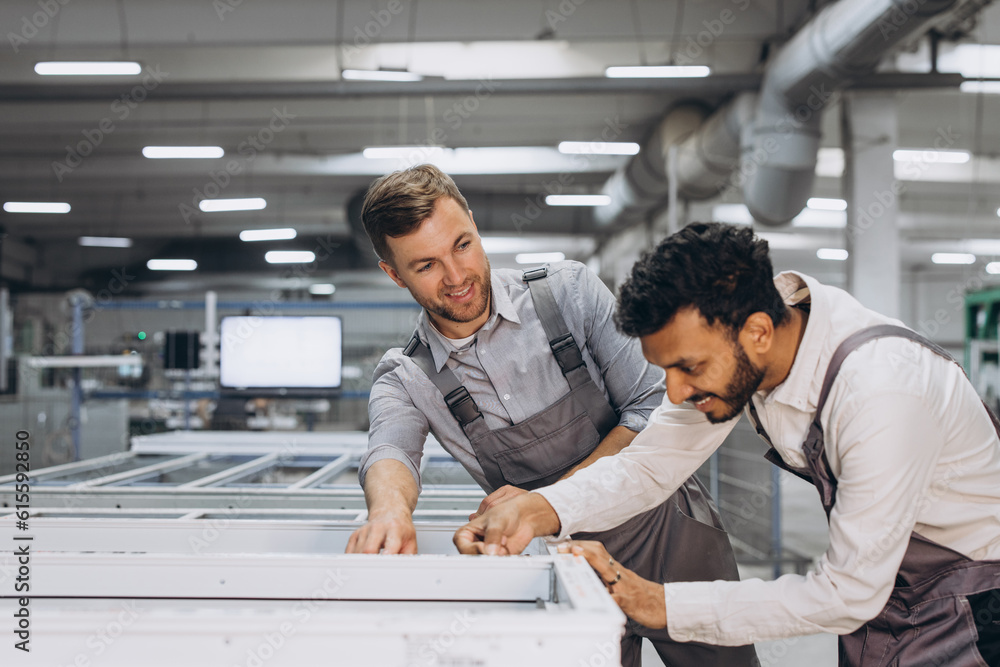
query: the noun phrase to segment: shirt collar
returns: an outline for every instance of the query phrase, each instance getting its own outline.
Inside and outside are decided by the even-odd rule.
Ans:
[[[784,302],[790,306],[809,303],[809,318],[789,373],[785,380],[766,397],[765,403],[778,402],[806,412],[815,411],[823,377],[818,371],[825,340],[824,333],[830,329],[830,307],[822,284],[807,275],[792,271],[779,274],[773,281]]]
[[[491,271],[491,313],[490,317],[477,333],[490,330],[496,326],[497,320],[501,317],[515,324],[521,323],[513,303],[500,276]],[[430,347],[436,370],[440,371],[451,354],[454,350],[446,345],[441,339],[441,335],[429,321],[426,309],[422,309],[418,317],[416,327],[419,339]]]

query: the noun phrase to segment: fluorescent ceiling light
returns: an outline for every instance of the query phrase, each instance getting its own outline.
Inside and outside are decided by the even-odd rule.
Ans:
[[[277,228],[273,229],[242,230],[239,235],[240,240],[247,242],[261,241],[282,240],[292,239],[296,238],[297,233],[295,229],[291,228]]]
[[[224,150],[218,146],[145,146],[142,151],[144,157],[152,159],[202,159],[219,158],[224,156]]]
[[[962,164],[967,163],[971,157],[970,153],[964,150],[898,149],[893,152],[893,160],[901,162],[933,163]]]
[[[939,55],[938,61],[939,71],[944,72],[957,72],[968,78],[982,78],[1000,77],[1000,45],[992,44],[962,44]]]
[[[107,247],[128,248],[132,246],[133,242],[131,238],[117,237],[104,237],[82,236],[78,238],[78,245],[88,247]]]
[[[406,71],[392,70],[366,70],[346,69],[342,71],[342,78],[346,80],[367,81],[415,82],[423,79],[422,75]]]
[[[191,259],[152,259],[147,262],[147,268],[156,271],[194,271],[198,266],[196,261]]]
[[[607,78],[684,78],[707,77],[712,72],[708,66],[612,66],[607,68],[605,73]]]
[[[597,242],[591,237],[582,237],[578,235],[538,235],[526,233],[518,236],[485,236],[481,237],[484,250],[491,255],[495,254],[514,255],[521,253],[530,253],[552,248],[563,248],[563,252],[572,255],[587,256],[594,252]]]
[[[560,153],[567,154],[589,154],[612,155],[635,155],[639,153],[640,147],[639,143],[629,142],[608,142],[594,141],[590,142],[568,141],[563,141],[558,144],[558,149]]]
[[[791,227],[799,228],[841,229],[846,227],[847,215],[845,210],[825,210],[807,207],[791,220]],[[754,220],[747,207],[742,204],[720,204],[713,207],[712,217],[714,221],[730,224],[743,225],[753,224]]]
[[[265,254],[265,260],[269,263],[273,264],[284,263],[312,263],[315,259],[315,254],[310,251],[270,251]]]
[[[47,76],[115,76],[140,74],[142,70],[141,66],[138,62],[128,61],[108,61],[98,62],[92,61],[88,62],[80,61],[48,61],[36,63],[34,70],[37,74]]]
[[[1000,208],[998,208],[996,212],[997,216],[1000,217]]]
[[[837,211],[845,211],[847,208],[847,204],[846,200],[833,198],[809,198],[807,201],[807,207],[814,210]]]
[[[845,160],[843,149],[834,147],[824,147],[819,149],[815,172],[817,176],[838,178],[844,174]]]
[[[393,146],[373,147],[365,148],[362,153],[363,157],[370,159],[414,159],[425,160],[432,157],[437,157],[444,154],[444,147],[438,146],[416,145],[409,146]]]
[[[994,81],[965,81],[960,84],[960,92],[966,93],[1000,94],[1000,81],[992,80]]]
[[[821,248],[816,251],[817,258],[825,260],[843,261],[848,258],[849,254],[846,249],[830,248]]]
[[[70,212],[71,208],[70,204],[63,202],[6,202],[3,207],[6,212],[15,213],[40,213],[63,214]]]
[[[550,206],[588,206],[592,207],[601,206],[605,206],[611,203],[611,197],[607,195],[548,195],[545,199],[546,204]]]
[[[847,214],[846,210],[837,211],[835,210],[820,210],[807,207],[800,212],[791,222],[791,225],[796,228],[810,228],[841,229],[846,227],[847,223]]]
[[[249,210],[258,210],[266,208],[266,201],[262,198],[242,198],[238,199],[210,199],[199,201],[199,207],[202,211],[207,212],[238,211]]]
[[[541,253],[520,253],[515,256],[515,262],[519,264],[540,264],[561,261],[565,259],[565,254],[561,252],[545,252]]]
[[[933,253],[931,259],[934,264],[961,265],[973,264],[976,260],[976,255],[969,253]]]
[[[314,284],[309,287],[309,293],[315,295],[331,295],[335,293],[335,285],[330,283],[324,284]]]
[[[717,222],[732,224],[747,225],[753,223],[753,219],[747,207],[742,204],[720,204],[713,207],[712,212],[712,219]]]
[[[814,251],[819,243],[813,235],[793,232],[756,232],[755,235],[759,238],[768,242],[770,250],[782,250],[798,251],[805,250]]]
[[[986,265],[986,272],[993,275],[1000,274],[1000,262],[991,262]]]

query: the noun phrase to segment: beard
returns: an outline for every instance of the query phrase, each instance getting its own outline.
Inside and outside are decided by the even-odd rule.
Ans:
[[[721,415],[705,414],[709,421],[714,424],[722,423],[737,417],[750,400],[759,387],[764,377],[764,370],[757,367],[750,361],[739,342],[734,341],[734,354],[736,362],[736,367],[723,395],[716,395],[726,406],[726,411]],[[700,400],[712,394],[706,394],[688,399],[693,402]]]
[[[431,299],[426,299],[419,296],[410,288],[408,288],[415,301],[429,312],[434,314],[445,320],[458,323],[465,323],[473,321],[483,315],[489,305],[491,293],[491,271],[488,258],[486,258],[486,265],[484,275],[473,275],[471,281],[475,286],[476,295],[469,303],[458,305],[449,303],[446,293],[455,291],[454,287],[442,290],[438,297]]]

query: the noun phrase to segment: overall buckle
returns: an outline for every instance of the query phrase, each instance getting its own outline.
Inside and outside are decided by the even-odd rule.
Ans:
[[[481,413],[467,390],[464,386],[461,386],[444,397],[449,410],[459,423],[463,427],[481,417]]]
[[[582,354],[571,333],[567,333],[551,342],[550,346],[564,375],[584,365]]]
[[[542,267],[529,270],[523,272],[522,278],[526,282],[547,277],[547,267]]]

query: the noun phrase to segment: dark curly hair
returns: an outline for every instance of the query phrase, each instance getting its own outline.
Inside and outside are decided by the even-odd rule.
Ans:
[[[653,251],[645,253],[633,267],[631,275],[621,287],[615,321],[621,333],[635,337],[650,335],[662,329],[680,309],[695,306],[711,326],[718,322],[727,327],[734,339],[751,313],[764,312],[777,327],[788,317],[787,308],[773,283],[773,270],[766,241],[755,237],[752,229],[716,223],[693,223],[664,240]]]

